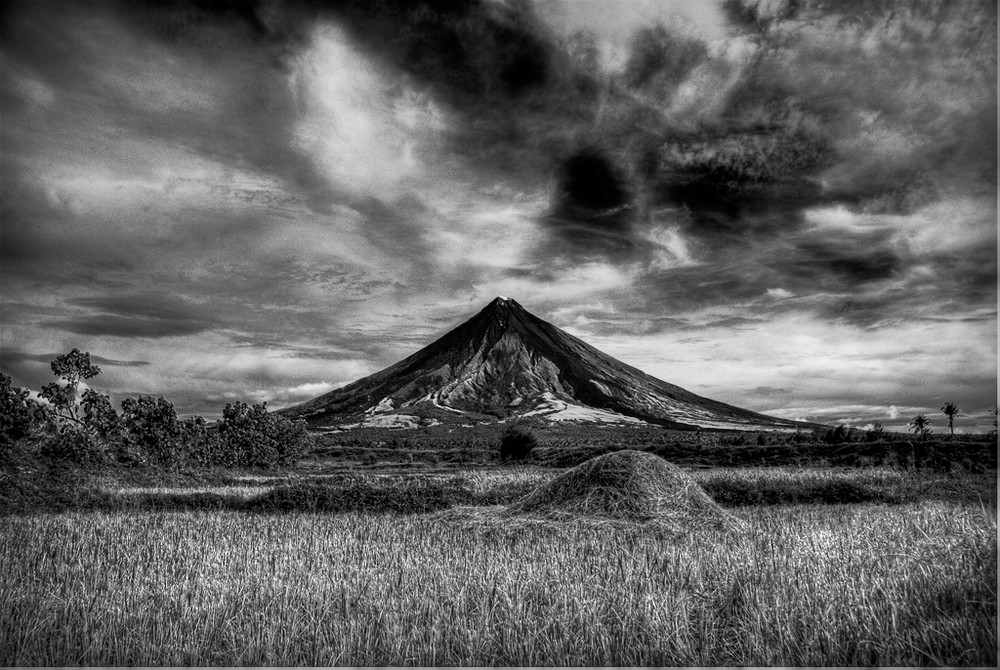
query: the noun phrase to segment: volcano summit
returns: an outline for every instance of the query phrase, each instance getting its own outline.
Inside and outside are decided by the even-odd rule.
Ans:
[[[434,423],[470,424],[510,417],[537,417],[545,420],[611,423],[649,423],[677,429],[709,428],[755,430],[792,430],[805,425],[768,416],[705,398],[653,377],[606,354],[528,312],[513,299],[498,297],[472,318],[409,357],[381,371],[299,405],[283,410],[283,414],[304,419],[314,428],[352,425],[398,427],[412,427]]]

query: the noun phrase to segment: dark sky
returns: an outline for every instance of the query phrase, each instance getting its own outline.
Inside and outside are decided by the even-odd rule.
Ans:
[[[216,415],[227,400],[266,401],[274,408],[304,400],[394,363],[475,313],[496,295],[512,296],[532,312],[650,374],[719,400],[788,418],[901,427],[917,412],[935,413],[949,400],[965,410],[958,427],[990,429],[997,392],[997,22],[995,2],[696,0],[671,2],[529,1],[346,2],[255,0],[121,2],[6,2],[0,20],[0,189],[1,370],[34,390],[52,379],[46,362],[74,347],[93,353],[104,369],[92,384],[117,399],[141,393],[167,396],[185,413]]]

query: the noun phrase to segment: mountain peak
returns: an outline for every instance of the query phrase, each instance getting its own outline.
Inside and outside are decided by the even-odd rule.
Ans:
[[[482,310],[481,315],[489,317],[503,317],[513,313],[523,313],[526,311],[517,301],[505,296],[498,296],[493,300]]]

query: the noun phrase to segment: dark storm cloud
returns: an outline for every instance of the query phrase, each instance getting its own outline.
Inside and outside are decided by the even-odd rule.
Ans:
[[[634,227],[635,213],[629,186],[624,176],[607,155],[596,147],[583,147],[565,159],[559,167],[552,211],[543,221],[554,234],[554,244],[540,250],[539,255],[545,258],[567,253],[583,258],[597,250],[602,254],[620,260],[628,260],[637,250]]]
[[[81,308],[87,312],[75,317],[50,321],[46,325],[77,334],[93,336],[103,335],[127,338],[160,338],[195,334],[211,329],[215,323],[209,310],[174,297],[160,294],[141,295],[118,295],[94,298],[86,298],[70,301],[71,305]]]
[[[899,183],[916,184],[924,173],[906,161],[885,171],[885,161],[845,172],[834,145],[847,128],[844,111],[876,101],[890,120],[895,112],[882,104],[887,95],[865,90],[864,83],[845,93],[838,77],[829,85],[832,66],[830,48],[806,44],[779,28],[850,13],[809,3],[726,3],[734,25],[750,31],[757,46],[719,111],[709,115],[664,116],[679,85],[703,69],[734,73],[734,65],[711,53],[705,42],[664,24],[641,28],[632,38],[621,73],[602,73],[594,45],[581,36],[560,40],[539,22],[528,3],[434,2],[417,5],[401,2],[186,2],[179,0],[142,6],[116,2],[107,6],[158,39],[180,46],[197,61],[225,61],[227,76],[236,76],[235,94],[218,108],[179,119],[166,111],[160,120],[143,115],[145,130],[169,140],[194,139],[205,153],[240,157],[296,185],[321,210],[343,199],[316,171],[316,166],[296,149],[288,134],[293,105],[282,82],[287,54],[301,44],[310,22],[323,18],[343,24],[374,59],[431,87],[460,121],[447,132],[448,148],[485,173],[494,170],[510,179],[553,179],[553,210],[539,222],[576,254],[581,249],[616,260],[629,259],[650,244],[633,223],[644,207],[663,203],[685,207],[692,213],[687,233],[705,238],[773,232],[746,229],[755,223],[782,220],[782,227],[797,226],[797,211],[818,203],[840,201],[892,211],[912,206],[926,189],[901,188]],[[567,178],[595,138],[615,145],[616,156],[606,156],[608,183],[630,193],[629,203],[594,208],[567,194]],[[86,81],[87,49],[75,69],[49,47],[27,47],[32,31],[22,29],[10,49],[31,54],[31,64],[64,80]],[[389,203],[361,202],[356,205],[372,218],[373,240],[405,242],[406,226],[397,226]],[[934,157],[956,162],[955,152],[991,153],[961,137],[944,142],[944,131],[937,131],[919,161]],[[875,17],[896,23],[888,6],[862,11],[856,22],[875,31]],[[836,182],[824,193],[818,175],[833,166],[840,168]],[[248,45],[260,45],[259,55],[240,67],[233,54],[247,54]],[[791,69],[787,54],[794,49],[800,62]],[[973,119],[989,119],[977,108],[970,110]],[[864,170],[895,178],[868,178]],[[120,109],[124,101],[111,99],[106,102]],[[817,84],[805,78],[811,67]]]
[[[46,363],[50,363],[56,358],[66,352],[57,353],[39,354],[30,354],[26,352],[15,350],[6,350],[0,353],[0,365],[6,367],[10,365],[27,361]],[[103,366],[124,367],[144,367],[150,365],[150,362],[141,360],[121,360],[111,359],[96,355],[91,355],[90,358],[93,363]]]
[[[829,244],[818,242],[803,242],[799,247],[797,256],[793,259],[784,259],[783,265],[790,272],[807,278],[818,279],[832,275],[834,281],[850,286],[858,285],[891,278],[899,272],[902,264],[900,258],[887,249],[844,249],[845,245]]]
[[[655,165],[650,174],[650,187],[656,200],[685,206],[694,214],[692,232],[697,235],[711,237],[720,232],[746,233],[754,232],[753,223],[775,222],[780,216],[786,220],[783,227],[787,233],[788,217],[804,207],[822,202],[822,194],[813,177],[831,161],[830,152],[821,139],[809,137],[772,121],[770,126],[749,130],[737,128],[668,138],[655,151]]]

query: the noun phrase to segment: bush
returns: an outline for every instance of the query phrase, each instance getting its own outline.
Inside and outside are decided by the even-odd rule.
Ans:
[[[538,446],[537,438],[530,432],[520,429],[515,426],[511,426],[506,429],[501,438],[499,446],[499,453],[502,460],[522,460],[528,457],[532,450]]]
[[[472,497],[469,492],[443,482],[429,482],[421,485],[379,486],[364,482],[351,482],[340,485],[331,485],[310,482],[278,487],[260,497],[247,502],[245,509],[263,512],[352,512],[356,511],[407,514],[424,513],[446,509],[457,503],[469,503]]]
[[[166,465],[177,464],[184,452],[181,437],[181,429],[173,403],[163,398],[156,398],[142,395],[135,399],[127,398],[122,401],[122,423],[129,446],[135,447],[140,457],[145,456],[155,463]]]
[[[223,463],[225,459],[221,441],[216,431],[210,429],[203,417],[197,415],[179,421],[180,435],[180,440],[184,448],[185,456],[189,459],[204,465],[209,465]]]
[[[705,491],[719,504],[726,507],[766,505],[821,504],[853,504],[869,502],[890,503],[898,503],[903,502],[899,496],[879,491],[851,481],[800,482],[794,481],[789,482],[751,481],[734,478],[720,478],[710,480],[702,484]]]
[[[54,461],[68,462],[82,465],[103,463],[108,461],[107,444],[85,428],[75,425],[67,424],[60,427],[56,431],[45,436],[40,443],[39,450],[40,455]]]
[[[304,420],[295,421],[267,412],[266,403],[250,405],[238,402],[234,404],[227,404],[223,412],[223,418],[218,425],[221,465],[258,466],[262,467],[292,464],[312,446],[312,437],[308,434]]]
[[[822,441],[828,444],[840,444],[852,441],[852,432],[851,428],[845,425],[839,425],[834,428],[826,431],[823,436]]]
[[[875,422],[865,433],[865,440],[870,443],[873,442],[877,442],[883,440],[885,436],[885,430],[881,423]]]
[[[100,438],[108,440],[120,437],[122,429],[121,418],[113,407],[109,396],[89,389],[82,394],[81,401],[81,406],[83,413],[81,420],[84,425]]]
[[[29,399],[29,390],[12,386],[12,378],[0,372],[0,451],[6,452],[14,443],[30,434],[36,423],[36,417],[41,408],[39,404]]]

